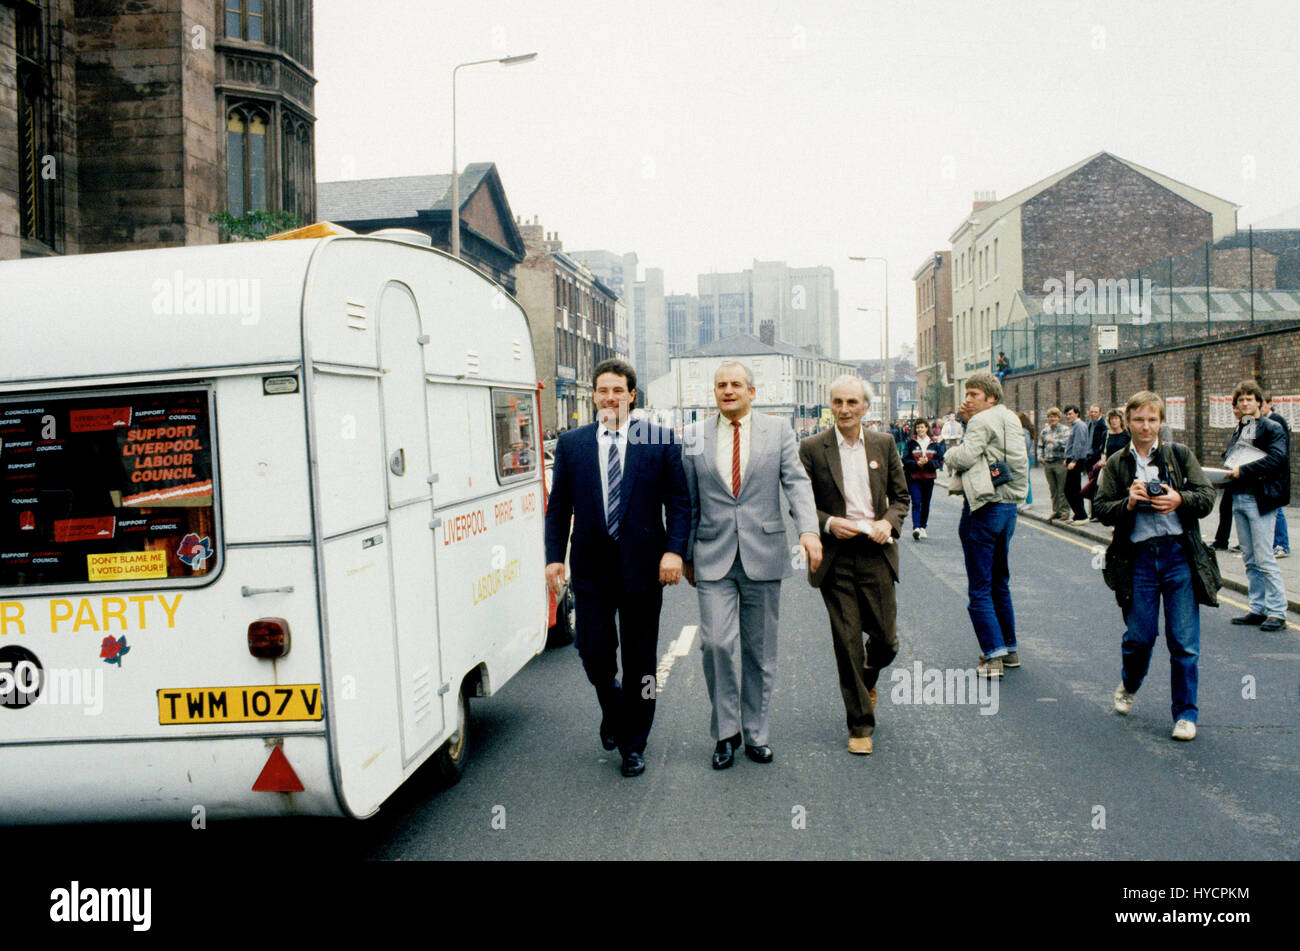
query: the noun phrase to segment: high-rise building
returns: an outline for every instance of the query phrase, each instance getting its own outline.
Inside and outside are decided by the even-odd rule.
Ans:
[[[645,268],[645,281],[638,281],[633,285],[632,336],[631,357],[639,378],[647,380],[654,379],[668,371],[669,345],[665,301],[663,271],[659,268]]]
[[[668,338],[668,350],[670,358],[698,347],[698,297],[686,293],[665,296],[665,316]]]
[[[768,341],[786,343],[798,349],[813,352],[828,359],[837,359],[839,352],[839,302],[832,269],[828,267],[791,268],[783,262],[754,262],[753,268],[740,272],[699,274],[699,342],[700,346],[738,334],[749,334]]]

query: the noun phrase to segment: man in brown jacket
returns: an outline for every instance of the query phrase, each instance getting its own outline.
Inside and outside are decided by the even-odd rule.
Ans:
[[[811,480],[823,542],[823,558],[817,571],[810,571],[810,583],[821,591],[828,612],[849,733],[848,748],[852,754],[872,753],[877,678],[898,652],[895,585],[898,579],[898,547],[894,544],[911,501],[898,449],[889,434],[864,431],[861,420],[870,402],[861,379],[845,376],[836,380],[830,388],[830,404],[836,427],[802,440],[798,454]]]

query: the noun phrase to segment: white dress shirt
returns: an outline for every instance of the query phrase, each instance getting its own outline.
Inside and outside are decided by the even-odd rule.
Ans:
[[[732,422],[719,412],[718,419],[718,443],[716,460],[719,470],[728,486],[731,486],[734,436]],[[752,430],[752,411],[740,419],[740,468],[742,489],[748,463]]]
[[[598,426],[598,455],[602,492],[603,511],[609,512],[609,447],[614,441],[614,433],[601,422]],[[625,464],[631,418],[629,416],[617,430],[619,437],[617,441],[621,478],[621,484],[626,484],[626,468]]]
[[[864,520],[870,523],[876,520],[870,491],[868,462],[866,457],[864,436],[860,425],[856,444],[850,445],[837,426],[835,430],[843,477],[847,519],[855,522]],[[829,516],[823,528],[829,532]]]

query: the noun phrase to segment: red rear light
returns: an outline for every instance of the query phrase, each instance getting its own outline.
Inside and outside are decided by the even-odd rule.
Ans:
[[[290,647],[290,629],[287,621],[282,618],[262,618],[250,623],[248,629],[248,646],[251,655],[263,659],[277,659],[288,654]]]

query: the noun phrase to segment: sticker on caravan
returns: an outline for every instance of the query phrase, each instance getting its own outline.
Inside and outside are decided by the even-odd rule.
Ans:
[[[14,708],[24,708],[39,696],[44,683],[44,671],[41,663],[33,652],[17,645],[0,648],[0,706]]]
[[[89,409],[71,410],[68,415],[69,431],[76,433],[98,432],[131,425],[132,407],[100,407]]]
[[[116,516],[100,517],[57,519],[53,521],[54,538],[57,543],[111,539],[114,535]]]
[[[212,554],[212,547],[208,535],[201,538],[195,533],[188,533],[183,538],[178,548],[177,552],[179,559],[192,569],[199,569]]]
[[[106,663],[113,664],[121,667],[121,658],[131,650],[126,641],[126,637],[114,638],[110,636],[104,638],[101,644],[100,658],[104,659]]]
[[[165,551],[152,550],[148,551],[92,554],[87,555],[88,573],[88,580],[93,582],[123,580],[167,578],[167,557]]]

